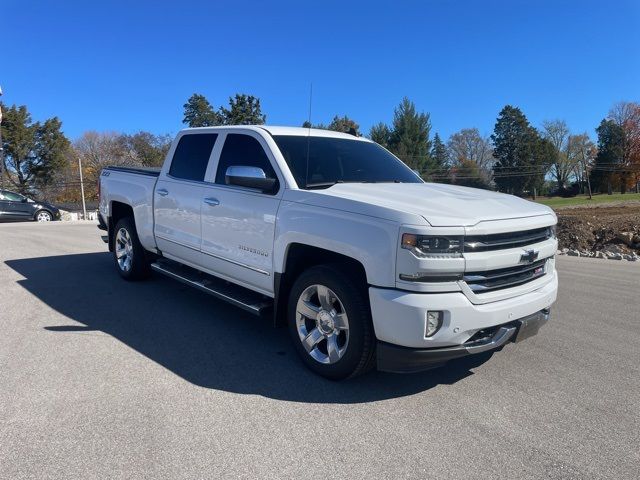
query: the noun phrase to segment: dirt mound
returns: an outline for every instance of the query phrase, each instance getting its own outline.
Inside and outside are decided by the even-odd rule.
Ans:
[[[606,250],[608,246],[616,245],[620,251],[630,253],[639,251],[628,246],[617,236],[623,232],[630,232],[635,235],[640,235],[640,205],[634,202],[629,204],[618,204],[610,206],[604,205],[580,208],[576,207],[560,209],[556,211],[558,218],[558,230],[559,248],[565,248],[591,251]]]

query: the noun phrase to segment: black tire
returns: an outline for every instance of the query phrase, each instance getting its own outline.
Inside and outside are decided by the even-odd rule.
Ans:
[[[301,274],[293,284],[288,301],[288,326],[294,345],[302,360],[313,372],[332,380],[340,380],[360,375],[372,369],[375,364],[375,347],[376,341],[371,319],[370,307],[366,287],[358,277],[340,264],[313,266]],[[323,363],[314,357],[303,345],[302,337],[307,333],[311,335],[313,330],[321,330],[319,319],[313,327],[313,320],[298,313],[297,307],[302,295],[313,290],[317,285],[324,286],[331,290],[338,298],[333,304],[344,310],[348,319],[348,332],[338,333],[343,336],[348,333],[348,341],[342,340],[344,352],[340,358],[333,363]],[[328,338],[318,341],[316,355],[328,357],[324,361],[329,361]],[[310,300],[313,304],[320,300]]]
[[[135,226],[134,220],[130,217],[126,217],[119,220],[115,228],[112,233],[113,237],[113,257],[116,268],[121,277],[127,280],[141,280],[149,277],[151,271],[146,253],[139,240]],[[127,250],[127,254],[130,258],[129,262],[120,262],[118,257],[121,247],[125,244],[120,240],[126,240],[127,236],[130,240],[130,246]],[[120,231],[125,232],[119,237]]]

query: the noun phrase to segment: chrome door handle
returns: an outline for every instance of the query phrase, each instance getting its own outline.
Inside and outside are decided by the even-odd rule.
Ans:
[[[156,191],[156,193],[162,196],[167,196],[169,192],[165,189],[160,189]]]
[[[208,197],[204,199],[204,202],[210,206],[218,206],[220,203],[218,199],[212,197]]]

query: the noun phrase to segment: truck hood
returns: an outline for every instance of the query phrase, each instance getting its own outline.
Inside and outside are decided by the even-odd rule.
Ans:
[[[323,195],[350,200],[359,203],[378,206],[385,210],[391,210],[419,215],[433,226],[472,226],[486,220],[501,220],[536,216],[554,213],[549,207],[510,195],[479,189],[443,184],[427,183],[418,184],[396,183],[345,183],[335,185],[327,189],[315,191]]]

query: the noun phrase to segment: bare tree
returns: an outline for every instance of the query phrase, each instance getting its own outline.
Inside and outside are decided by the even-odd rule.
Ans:
[[[451,135],[447,143],[451,164],[455,166],[469,165],[469,161],[475,163],[478,168],[479,174],[486,183],[490,183],[492,179],[492,170],[495,160],[493,156],[493,149],[489,138],[481,136],[477,128],[471,128],[469,129],[463,129]]]
[[[589,194],[591,196],[589,180],[589,173],[594,163],[597,152],[597,148],[593,141],[589,138],[588,134],[586,133],[575,135],[569,135],[567,139],[566,154],[568,162],[572,167],[572,174],[580,184],[582,189],[586,181],[589,187]]]
[[[90,186],[88,196],[94,197],[98,178],[102,169],[107,166],[141,166],[142,162],[134,156],[131,155],[122,135],[114,132],[100,132],[90,131],[84,133],[73,145],[73,150],[77,160],[77,156],[81,156],[83,167],[83,173],[85,178],[85,182]]]
[[[551,169],[552,174],[557,182],[559,188],[566,188],[569,182],[570,176],[574,173],[575,169],[574,159],[570,158],[569,151],[569,144],[570,132],[569,128],[564,120],[547,120],[543,122],[543,137],[547,139],[554,147],[556,154]]]

